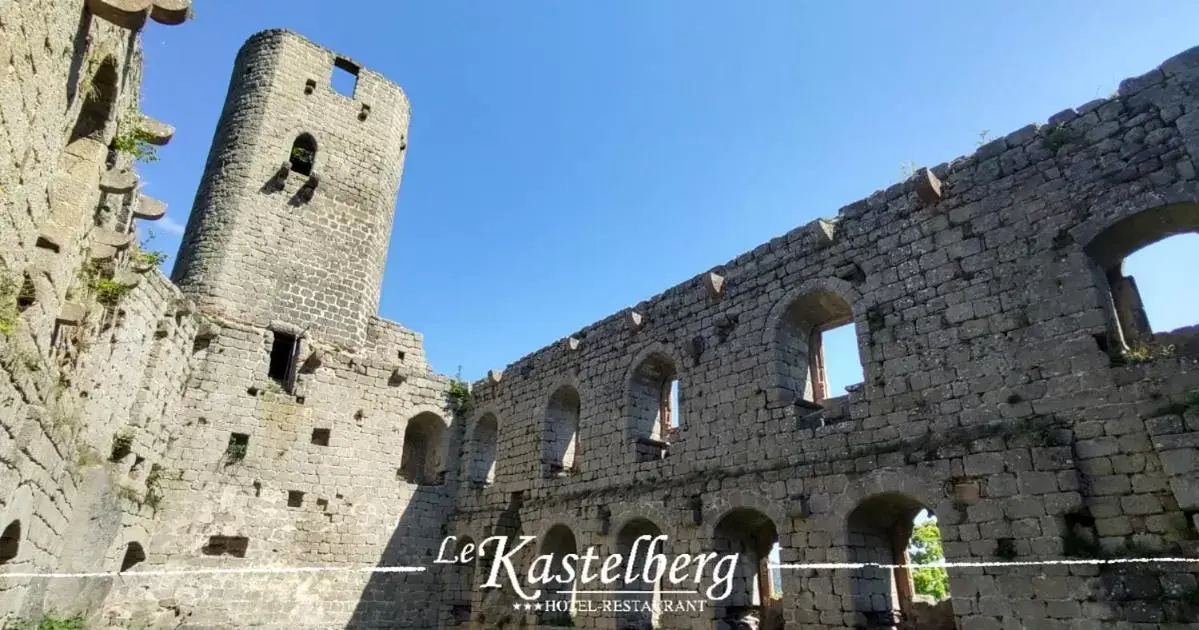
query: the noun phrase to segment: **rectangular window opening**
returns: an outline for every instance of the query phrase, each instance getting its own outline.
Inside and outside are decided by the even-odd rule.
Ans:
[[[354,97],[356,90],[360,68],[354,63],[340,57],[335,60],[331,78],[331,86],[336,92],[349,97]]]
[[[286,391],[291,391],[292,381],[295,369],[296,358],[298,353],[298,339],[293,335],[277,331],[273,331],[274,336],[270,356],[270,361],[268,371],[268,377],[280,384]]]
[[[288,507],[297,508],[302,507],[304,494],[302,491],[290,490],[292,491],[288,491],[288,498],[287,503]]]
[[[326,428],[314,428],[311,435],[311,443],[317,445],[324,446],[328,446],[330,437],[330,429]]]
[[[809,377],[812,389],[813,402],[820,403],[827,399],[846,395],[852,386],[863,381],[863,370],[858,350],[856,327],[850,322],[813,331],[809,340],[810,366]],[[831,363],[826,360],[831,357]]]
[[[240,558],[244,558],[248,547],[248,538],[243,536],[224,536],[219,535],[209,537],[208,542],[201,550],[204,555],[214,556],[227,555]]]

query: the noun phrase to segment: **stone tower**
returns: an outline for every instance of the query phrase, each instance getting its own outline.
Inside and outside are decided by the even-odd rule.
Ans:
[[[406,144],[410,105],[399,86],[351,61],[285,30],[268,30],[251,37],[238,53],[228,94],[172,277],[202,311],[258,327],[282,330],[348,348],[361,347],[369,318],[376,313]],[[350,87],[334,87],[335,75]]]

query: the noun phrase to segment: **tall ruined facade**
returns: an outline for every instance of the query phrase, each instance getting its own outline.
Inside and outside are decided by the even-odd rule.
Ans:
[[[243,45],[171,281],[137,245],[134,221],[161,218],[164,206],[140,193],[134,159],[171,139],[172,128],[139,112],[140,30],[187,20],[185,0],[54,0],[0,5],[0,499],[0,620],[84,614],[99,628],[446,628],[451,627],[722,628],[751,611],[769,628],[1181,628],[1199,622],[1199,563],[952,567],[949,601],[934,608],[915,603],[903,569],[767,569],[765,560],[776,545],[784,563],[901,563],[915,513],[935,512],[950,563],[1199,555],[1199,330],[1152,333],[1123,258],[1147,244],[1199,228],[1199,48],[1121,84],[1118,93],[993,140],[969,156],[926,170],[546,347],[472,385],[471,405],[426,365],[419,335],[375,315],[406,147],[409,105],[398,85],[287,30],[260,32]],[[558,614],[514,609],[511,590],[480,589],[486,564],[433,564],[442,538],[537,535],[536,553],[627,552],[639,535],[668,535],[666,553],[742,553],[732,595],[699,611]],[[821,332],[847,323],[855,328],[865,381],[840,398],[827,393]],[[664,586],[635,581],[608,586],[635,600],[661,600]],[[259,573],[185,571],[326,566],[334,571]],[[353,571],[374,565],[428,567],[412,573]],[[38,577],[25,574],[118,573],[84,577]],[[337,72],[355,86],[335,90]]]

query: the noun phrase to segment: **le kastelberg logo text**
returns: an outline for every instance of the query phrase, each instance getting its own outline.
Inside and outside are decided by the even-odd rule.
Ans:
[[[539,598],[542,591],[537,585],[547,588],[551,583],[564,588],[577,581],[583,586],[597,581],[607,585],[623,579],[624,585],[637,582],[652,584],[664,579],[676,587],[689,581],[696,585],[703,581],[705,570],[710,565],[712,583],[706,593],[709,600],[722,600],[731,593],[733,576],[739,554],[719,555],[715,553],[676,555],[672,561],[655,549],[667,539],[667,536],[639,536],[632,545],[627,558],[615,553],[604,558],[597,573],[593,564],[601,559],[593,545],[582,554],[538,555],[528,568],[524,582],[537,589],[527,592],[522,589],[522,579],[513,563],[513,557],[537,538],[533,536],[519,536],[520,543],[508,549],[509,536],[493,536],[485,539],[476,547],[471,543],[463,544],[459,550],[446,558],[447,548],[458,539],[450,535],[442,541],[436,564],[468,564],[474,561],[476,550],[481,561],[491,561],[487,579],[482,588],[501,588],[500,575],[503,570],[513,590],[523,599],[530,601]],[[643,552],[639,547],[644,543],[648,543]]]

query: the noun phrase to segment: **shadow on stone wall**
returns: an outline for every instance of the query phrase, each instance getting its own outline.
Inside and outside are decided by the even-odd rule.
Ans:
[[[377,572],[372,574],[346,627],[353,630],[381,628],[414,628],[429,629],[438,627],[439,601],[439,565],[434,564],[441,541],[445,535],[451,497],[449,481],[438,485],[415,485],[412,496],[400,518],[377,566],[381,568],[406,567],[425,567],[421,572]]]

